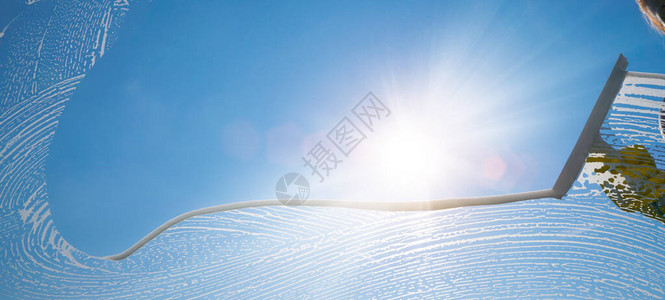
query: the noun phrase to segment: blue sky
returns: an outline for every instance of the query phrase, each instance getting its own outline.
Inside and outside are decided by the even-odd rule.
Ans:
[[[665,73],[664,39],[648,28],[633,1],[488,1],[415,2],[311,3],[224,3],[212,0],[195,6],[183,1],[134,3],[114,44],[81,83],[60,120],[47,166],[49,204],[59,230],[75,247],[94,255],[107,255],[122,251],[163,222],[180,213],[207,206],[256,199],[274,198],[274,184],[282,174],[294,171],[309,175],[312,186],[311,197],[356,200],[404,200],[497,194],[549,188],[558,175],[619,53],[628,57],[630,70]],[[301,157],[345,116],[370,90],[393,111],[323,183],[317,183],[302,165]]]

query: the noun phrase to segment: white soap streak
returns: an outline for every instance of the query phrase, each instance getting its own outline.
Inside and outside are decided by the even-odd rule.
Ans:
[[[655,74],[629,71],[624,82],[624,86],[637,85],[649,85],[658,86],[662,87],[665,86],[665,77],[660,74]]]
[[[634,85],[624,85],[621,92],[627,98],[631,98],[637,100],[642,100],[639,98],[630,95],[643,95],[653,97],[658,97],[662,99],[665,95],[665,89],[658,89],[649,87]],[[641,102],[640,105],[643,105],[647,103]],[[656,104],[661,104],[663,103],[653,102]],[[624,97],[618,97],[617,101],[618,100]],[[664,84],[661,81],[660,84]]]
[[[648,109],[650,108],[656,110],[661,110],[665,109],[665,103],[661,101],[661,102],[650,100],[626,96],[620,96],[615,99],[615,104],[624,104],[632,106],[638,108],[644,109],[644,111],[649,113],[653,113],[653,110]]]

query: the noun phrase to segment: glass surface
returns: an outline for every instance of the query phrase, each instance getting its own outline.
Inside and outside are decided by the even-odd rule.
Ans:
[[[665,142],[659,127],[665,87],[663,79],[628,76],[601,130],[587,165],[566,198],[428,212],[388,212],[297,206],[254,208],[194,217],[175,225],[122,262],[100,258],[123,250],[175,215],[206,206],[275,197],[275,181],[290,171],[306,175],[311,185],[309,198],[402,201],[499,194],[549,188],[558,175],[619,53],[629,58],[629,70],[665,73],[662,38],[649,30],[632,1],[609,4],[605,1],[389,3],[379,2],[316,4],[115,1],[109,2],[32,1],[0,7],[0,275],[0,295],[4,298],[140,298],[144,297],[313,298],[518,298],[662,298],[665,235],[661,208]],[[344,160],[322,183],[301,160],[346,116],[366,132],[365,140],[356,148],[338,157]],[[369,129],[352,110],[371,91],[391,112]]]

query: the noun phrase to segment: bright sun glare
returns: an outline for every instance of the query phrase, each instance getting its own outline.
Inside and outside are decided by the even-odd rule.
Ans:
[[[402,126],[384,137],[377,137],[377,158],[376,163],[380,171],[387,183],[399,186],[410,186],[414,187],[432,184],[433,179],[439,178],[439,170],[446,168],[446,156],[443,147],[440,143],[441,139],[427,134],[417,128],[410,126]]]
[[[454,173],[464,169],[464,149],[459,146],[466,144],[462,135],[464,131],[451,129],[453,125],[422,112],[419,117],[408,117],[408,114],[397,115],[381,124],[382,128],[368,137],[368,142],[351,156],[352,163],[344,167],[344,182],[339,182],[344,186],[355,186],[352,190],[353,195],[342,198],[397,200],[422,200],[440,196],[440,191],[452,188],[455,183]]]
[[[494,57],[485,57],[482,64],[470,69],[464,64],[468,52],[434,51],[426,63],[402,69],[398,72],[390,73],[388,68],[376,73],[388,75],[384,79],[385,89],[376,93],[393,112],[387,119],[381,120],[377,127],[357,149],[323,186],[315,189],[328,198],[356,200],[404,201],[487,195],[510,192],[523,179],[525,159],[512,148],[521,146],[516,141],[532,133],[538,120],[537,114],[531,117],[520,114],[526,107],[517,105],[530,92],[527,85],[506,75],[499,53],[493,53]],[[447,45],[439,45],[445,50]]]

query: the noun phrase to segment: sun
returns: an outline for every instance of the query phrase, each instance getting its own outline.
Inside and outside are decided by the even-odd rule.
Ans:
[[[443,146],[435,137],[429,135],[421,129],[410,126],[404,126],[401,128],[397,128],[384,137],[377,137],[376,161],[375,163],[380,171],[386,182],[397,186],[420,187],[429,186],[445,166],[445,158]]]
[[[441,189],[446,189],[451,182],[448,173],[456,167],[454,147],[450,147],[454,138],[451,133],[445,134],[437,127],[427,126],[430,120],[402,115],[392,120],[381,124],[382,128],[368,137],[368,141],[353,160],[354,166],[344,177],[356,179],[347,181],[353,184],[355,190],[361,199],[370,198],[374,200],[422,200],[437,196]]]

